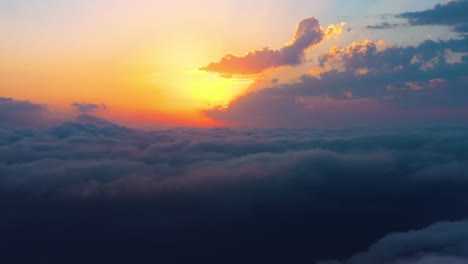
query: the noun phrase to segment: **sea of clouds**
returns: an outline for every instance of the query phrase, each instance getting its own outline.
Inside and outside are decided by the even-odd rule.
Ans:
[[[151,131],[126,128],[89,115],[84,115],[73,121],[45,128],[9,126],[0,126],[0,256],[14,263],[32,261],[43,262],[82,263],[86,261],[108,263],[187,263],[316,263],[357,264],[386,263],[390,264],[467,263],[468,255],[468,209],[468,129],[461,127],[433,127],[422,129],[350,129],[346,130],[286,129],[243,130],[224,128],[179,128]]]

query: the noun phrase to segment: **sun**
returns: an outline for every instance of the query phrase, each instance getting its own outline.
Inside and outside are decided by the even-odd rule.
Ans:
[[[159,91],[165,98],[164,106],[160,104],[163,102],[159,100],[159,106],[177,111],[204,110],[215,108],[227,108],[230,102],[243,93],[255,82],[256,78],[253,76],[248,77],[222,76],[216,73],[205,72],[201,70],[196,69],[177,73],[163,73],[153,74],[154,84],[158,87],[165,87]]]
[[[150,56],[153,70],[150,74],[150,82],[160,97],[155,102],[156,107],[162,108],[175,111],[204,110],[214,108],[227,107],[230,102],[237,97],[245,92],[250,85],[254,83],[258,76],[223,76],[218,73],[207,72],[199,69],[200,65],[205,65],[207,61],[213,60],[220,55],[207,48],[211,45],[202,41],[198,41],[196,38],[190,41],[191,46],[185,46],[185,44],[174,44],[173,47],[167,47],[172,51],[166,53],[171,55],[176,54],[175,58],[165,54],[159,54],[156,56]]]
[[[227,107],[230,101],[232,100],[242,93],[246,88],[254,82],[254,79],[250,78],[226,77],[221,76],[215,73],[210,73],[199,70],[193,70],[185,73],[186,77],[186,94],[195,101],[199,103],[201,107],[207,108],[220,107]]]

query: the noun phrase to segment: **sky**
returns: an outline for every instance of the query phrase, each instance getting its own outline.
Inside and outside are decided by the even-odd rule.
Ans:
[[[413,26],[411,18],[398,16],[404,13],[431,9],[437,4],[445,5],[447,1],[352,1],[232,1],[152,1],[146,0],[135,3],[127,1],[11,1],[1,0],[0,5],[0,34],[2,38],[0,45],[0,96],[47,105],[52,112],[73,115],[72,103],[105,104],[108,110],[98,113],[103,117],[128,125],[139,127],[184,126],[249,126],[259,123],[258,119],[268,119],[261,122],[264,126],[298,126],[297,122],[285,124],[271,114],[271,118],[265,118],[256,113],[258,109],[237,109],[236,107],[260,89],[269,94],[270,88],[281,87],[288,91],[290,85],[303,82],[302,76],[316,76],[338,68],[331,65],[320,65],[319,58],[335,46],[345,47],[364,40],[379,43],[379,51],[393,47],[402,48],[419,45],[426,40],[441,41],[463,38],[463,32],[454,32],[454,24],[441,22]],[[240,62],[245,71],[220,71],[209,67],[229,54],[241,57],[249,52],[266,48],[276,51],[291,44],[299,22],[315,17],[319,31],[326,31],[331,24],[336,29],[296,50],[295,61],[278,62],[247,72],[254,62]],[[436,110],[429,105],[421,112],[413,115],[425,115],[424,111],[447,111],[448,105]],[[392,106],[385,112],[400,111],[401,107]],[[375,100],[372,94],[360,96],[366,100]],[[443,80],[445,76],[440,74],[429,78]],[[380,107],[386,108],[390,103],[378,102]],[[251,120],[239,111],[246,111],[252,116]],[[297,101],[309,95],[295,95]],[[314,125],[321,125],[320,120],[312,120]],[[274,113],[276,108],[272,105],[269,113]],[[258,58],[264,63],[271,58]],[[387,28],[371,27],[386,24]],[[376,91],[382,87],[372,87]],[[325,91],[321,96],[328,96]],[[414,80],[402,81],[410,83]]]
[[[218,264],[464,264],[468,263],[468,25],[468,0],[379,0],[375,1],[275,0],[173,0],[169,1],[85,0],[0,0],[0,263],[95,264],[109,263]]]

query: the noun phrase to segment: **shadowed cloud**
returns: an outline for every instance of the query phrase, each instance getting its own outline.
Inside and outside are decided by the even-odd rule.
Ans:
[[[15,100],[11,98],[4,98],[0,97],[0,128],[29,128],[46,127],[61,121],[64,119],[59,116],[57,116],[50,112],[47,106],[45,105],[33,103],[29,101],[21,101]]]
[[[338,261],[320,262],[317,264],[378,264],[382,263],[393,264],[459,264],[468,263],[468,221],[461,221],[459,222],[443,222],[435,224],[423,229],[406,232],[388,234],[370,247],[367,252],[360,253],[345,261]]]
[[[422,228],[437,222],[467,218],[468,201],[466,172],[468,159],[466,128],[435,127],[431,129],[393,130],[351,130],[285,129],[235,130],[224,128],[202,129],[185,128],[151,131],[131,129],[88,116],[82,116],[77,120],[53,128],[32,131],[4,130],[0,135],[0,234],[1,256],[13,263],[48,262],[83,263],[92,251],[93,261],[120,263],[153,261],[167,263],[183,263],[193,261],[205,263],[310,263],[325,259],[345,259],[361,252],[387,234]],[[390,235],[372,247],[370,255],[375,256],[373,248],[383,248],[387,255],[406,256],[395,243],[411,247],[414,253],[428,245],[436,249],[444,245],[461,248],[465,245],[460,238],[464,233],[453,231],[439,239],[437,232],[428,239],[411,239],[425,236]],[[455,251],[444,251],[443,259],[461,257]],[[444,230],[452,230],[449,224],[442,226]],[[428,228],[428,233],[441,228]]]
[[[468,20],[466,13],[468,9],[468,0],[455,0],[453,1],[448,1],[445,5],[437,4],[434,8],[423,11],[412,12],[408,12],[397,15],[397,17],[402,18],[408,19],[409,23],[414,26],[429,25],[442,25],[453,26],[455,31],[462,33],[467,32]]]

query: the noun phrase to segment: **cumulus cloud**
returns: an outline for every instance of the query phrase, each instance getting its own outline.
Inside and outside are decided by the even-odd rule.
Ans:
[[[462,33],[468,32],[467,29],[468,23],[468,19],[466,15],[466,11],[468,8],[468,0],[455,0],[453,1],[448,1],[445,5],[437,4],[434,8],[423,11],[411,12],[407,12],[397,15],[397,17],[408,19],[409,23],[414,26],[427,25],[442,25],[453,26],[455,31]]]
[[[238,56],[231,54],[226,55],[218,62],[214,62],[206,66],[201,68],[201,70],[226,74],[252,74],[259,73],[269,68],[290,65],[292,66],[301,64],[306,50],[310,47],[321,42],[325,34],[316,18],[309,18],[301,21],[299,23],[293,38],[286,46],[278,50],[274,50],[267,48],[251,51],[246,56]],[[329,35],[337,30],[330,29]]]
[[[328,52],[320,56],[319,59],[320,64],[322,67],[327,63],[336,63],[340,62],[344,64],[345,69],[354,68],[364,67],[369,66],[367,62],[369,57],[375,56],[377,52],[378,47],[383,45],[383,42],[375,42],[365,39],[365,40],[354,42],[348,46],[344,48],[336,46],[334,47]]]
[[[431,112],[432,122],[458,122],[466,120],[467,112],[466,102],[468,95],[465,89],[468,65],[466,58],[468,38],[443,41],[426,41],[417,46],[400,47],[394,46],[390,47],[381,41],[376,42],[368,40],[356,41],[345,47],[335,46],[329,51],[319,56],[318,60],[323,72],[318,76],[304,75],[297,82],[249,93],[234,100],[227,109],[218,109],[207,111],[210,116],[233,124],[250,126],[309,127],[367,125],[371,124],[380,125],[391,122],[392,125],[430,122],[427,113]]]
[[[336,46],[318,57],[318,64],[306,74],[290,83],[276,83],[272,85],[260,82],[254,91],[238,97],[225,109],[212,109],[205,112],[211,117],[238,126],[299,127],[348,127],[354,125],[380,125],[384,124],[403,125],[414,123],[443,122],[454,123],[466,121],[468,114],[466,84],[468,80],[468,37],[461,34],[459,38],[435,41],[429,40],[413,46],[391,46],[384,41],[373,41],[366,39],[352,42],[346,46]],[[407,12],[397,16],[409,20],[408,25],[449,25],[462,32],[467,23],[464,11],[468,2],[463,0],[436,6],[432,9],[418,12]],[[340,24],[322,31],[324,36],[333,31],[341,32],[344,25]],[[390,28],[399,25],[384,22],[379,25],[368,27],[377,29]],[[233,60],[244,63],[247,57],[230,56]],[[262,54],[272,53],[281,54],[281,50],[275,51],[267,49]],[[227,59],[226,63],[212,64],[218,66],[230,66]],[[269,59],[258,59],[271,66]],[[258,72],[266,67],[260,66],[254,72]]]

